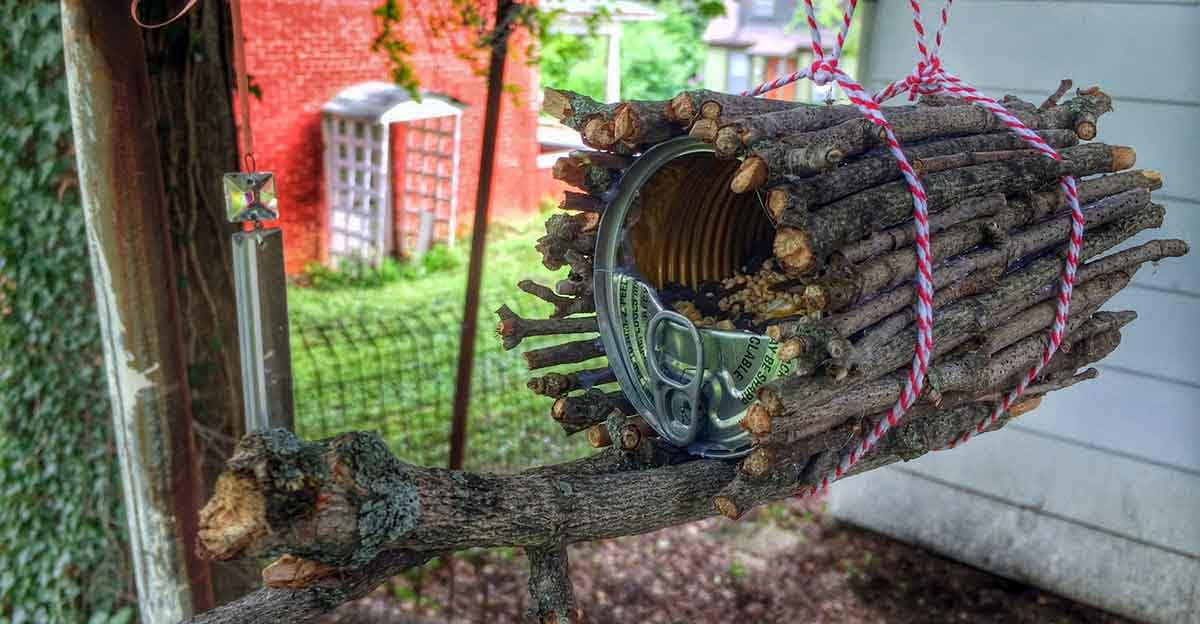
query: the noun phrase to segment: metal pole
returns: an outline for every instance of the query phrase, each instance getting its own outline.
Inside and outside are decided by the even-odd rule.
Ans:
[[[196,555],[197,512],[201,483],[194,440],[173,259],[153,110],[142,40],[126,9],[107,0],[61,0],[64,48],[79,181],[98,313],[100,319],[109,393],[142,622],[173,622],[213,606],[209,565]]]
[[[621,91],[620,50],[622,31],[621,22],[614,20],[610,26],[607,45],[605,89],[605,102],[619,102]]]
[[[507,46],[511,25],[508,21],[514,4],[511,0],[500,0],[497,9],[496,29],[490,55],[482,149],[472,234],[471,251],[457,366],[456,394],[453,408],[449,463],[450,469],[461,469],[464,462],[467,427],[467,414],[470,402],[473,362],[479,303],[492,183]]]

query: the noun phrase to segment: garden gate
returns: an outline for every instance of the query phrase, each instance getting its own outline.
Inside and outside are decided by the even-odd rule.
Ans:
[[[458,173],[460,150],[462,105],[449,98],[432,94],[423,94],[418,102],[403,88],[385,82],[366,82],[344,89],[322,107],[322,134],[325,147],[326,194],[328,205],[328,250],[331,261],[350,257],[376,265],[396,248],[403,254],[421,255],[434,240],[453,245],[456,226]],[[399,171],[401,204],[398,211],[393,206],[391,155],[391,124],[404,124],[403,165]]]

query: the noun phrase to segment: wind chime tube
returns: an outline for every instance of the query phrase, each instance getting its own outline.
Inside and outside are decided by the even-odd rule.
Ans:
[[[236,292],[244,403],[246,432],[278,427],[293,430],[293,411],[292,378],[282,232],[278,227],[237,233],[232,236],[234,279]]]

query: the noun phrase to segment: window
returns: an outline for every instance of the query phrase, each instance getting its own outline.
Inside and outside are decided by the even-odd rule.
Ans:
[[[749,89],[751,63],[750,58],[745,52],[730,51],[729,55],[728,64],[728,78],[726,86],[727,93],[739,93]]]
[[[751,5],[751,17],[762,18],[770,18],[775,16],[775,0],[752,0]]]

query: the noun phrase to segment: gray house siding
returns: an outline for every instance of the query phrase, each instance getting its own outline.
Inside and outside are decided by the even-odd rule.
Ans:
[[[831,508],[839,517],[930,547],[949,556],[1137,618],[1165,622],[1200,622],[1200,330],[1200,253],[1140,270],[1133,284],[1110,302],[1108,309],[1137,309],[1140,318],[1124,334],[1122,347],[1102,364],[1100,379],[1048,397],[1039,409],[1000,432],[975,440],[963,447],[837,484],[831,492]],[[995,98],[1010,93],[1038,103],[1066,76],[1081,86],[1097,84],[1113,97],[1115,110],[1099,122],[1102,141],[1137,147],[1139,166],[1163,172],[1166,186],[1154,196],[1170,208],[1164,228],[1139,236],[1135,243],[1165,236],[1200,242],[1200,2],[1118,2],[961,0],[954,5],[942,57],[947,68]],[[916,58],[908,3],[885,0],[871,3],[859,79],[873,90],[908,72]],[[927,3],[930,21],[941,4]]]

